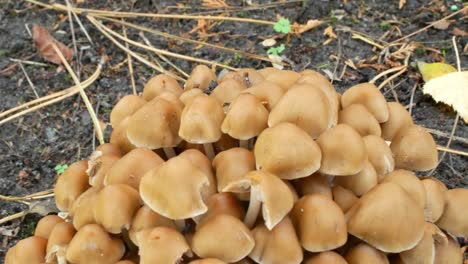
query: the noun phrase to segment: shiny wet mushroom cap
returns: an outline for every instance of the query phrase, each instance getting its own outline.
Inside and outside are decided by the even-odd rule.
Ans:
[[[46,251],[47,240],[45,238],[34,236],[32,236],[19,241],[15,246],[10,248],[7,252],[5,256],[5,264],[39,264],[44,263],[45,259]]]
[[[165,74],[159,74],[150,79],[146,84],[143,90],[143,94],[142,96],[146,101],[150,101],[154,98],[165,92],[170,92],[177,96],[177,97],[181,95],[183,91],[181,87],[177,81],[169,75]]]

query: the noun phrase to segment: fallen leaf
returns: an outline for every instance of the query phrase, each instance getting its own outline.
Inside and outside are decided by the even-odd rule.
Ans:
[[[399,9],[402,9],[406,3],[406,0],[400,0],[399,3]]]
[[[452,30],[452,34],[456,36],[461,36],[465,37],[468,36],[468,32],[465,31],[457,27],[456,27]]]
[[[262,43],[261,42],[262,46],[266,47],[270,47],[275,45],[276,44],[276,40],[272,38],[268,38],[270,39],[265,39]]]
[[[6,227],[0,227],[0,235],[5,236],[12,237],[16,236],[19,230],[19,227],[14,228]]]
[[[327,45],[333,40],[337,38],[337,35],[333,32],[333,28],[332,26],[328,26],[324,31],[324,35],[328,36],[329,37],[323,44],[323,45]]]
[[[224,0],[203,0],[202,2],[202,6],[210,8],[224,8],[229,7],[225,2]]]
[[[296,34],[301,34],[312,29],[317,27],[323,24],[324,22],[325,21],[315,20],[308,20],[306,24],[299,24],[296,22],[294,22],[292,28],[292,32]]]
[[[456,72],[457,71],[453,66],[443,63],[432,63],[418,62],[417,64],[420,71],[422,75],[424,81],[426,82],[430,81],[430,80],[444,75],[448,73]]]
[[[434,78],[427,82],[426,83],[423,88],[423,93],[431,95],[433,99],[437,102],[442,102],[453,107],[454,110],[458,112],[465,122],[468,123],[468,70],[463,72],[452,72],[436,78]]]
[[[435,28],[441,30],[445,30],[449,27],[451,23],[446,20],[442,20],[440,21],[439,21],[432,26]]]
[[[55,44],[68,62],[71,62],[73,55],[73,51],[65,45],[57,40],[49,33],[47,29],[42,27],[38,25],[34,25],[32,29],[33,40],[36,47],[43,58],[53,63],[58,64],[63,64],[59,56],[53,48],[52,44]]]

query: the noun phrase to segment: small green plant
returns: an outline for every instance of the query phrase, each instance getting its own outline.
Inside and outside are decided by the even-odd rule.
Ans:
[[[382,21],[379,26],[380,26],[381,29],[384,30],[388,29],[390,27],[390,23],[386,21]]]
[[[235,53],[233,57],[233,62],[237,64],[238,64],[243,57],[240,53]]]
[[[61,165],[63,164],[57,164],[54,169],[58,174],[60,174],[64,173],[64,172],[68,167],[68,165],[67,164]]]
[[[285,46],[286,45],[282,44],[281,45],[276,47],[272,47],[268,49],[267,54],[279,56],[278,55],[281,53],[285,50]]]
[[[276,32],[287,34],[291,32],[291,26],[290,21],[286,18],[281,18],[275,23],[273,27]]]

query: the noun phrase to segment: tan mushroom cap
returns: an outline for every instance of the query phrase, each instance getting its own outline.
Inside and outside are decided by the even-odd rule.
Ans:
[[[413,263],[430,264],[434,264],[435,254],[435,248],[433,234],[433,224],[429,223],[425,223],[425,229],[424,234],[422,238],[415,247],[407,251],[400,252],[400,257],[404,263]]]
[[[85,160],[75,162],[68,167],[63,174],[61,174],[58,178],[54,188],[54,195],[57,208],[61,211],[68,211],[71,207],[74,201],[85,191],[90,187],[88,183],[88,176],[86,172],[89,163]]]
[[[280,86],[274,83],[268,81],[264,81],[252,86],[245,90],[241,92],[245,93],[249,93],[254,95],[258,98],[259,98],[262,103],[264,103],[266,108],[270,111],[271,111],[278,102],[281,99],[285,92]]]
[[[372,165],[369,161],[366,161],[364,167],[361,171],[356,174],[343,177],[344,176],[338,176],[334,178],[334,183],[335,183],[343,187],[352,191],[355,195],[360,196],[364,195],[366,193],[371,189],[377,185],[378,181],[377,175]]]
[[[382,137],[386,140],[392,141],[395,135],[402,129],[407,126],[413,125],[413,121],[411,116],[404,106],[397,102],[388,102],[389,118],[387,121],[381,124],[382,133]]]
[[[120,234],[123,230],[127,230],[129,229],[135,214],[140,207],[140,200],[138,192],[133,188],[125,184],[115,184],[113,185],[109,185],[103,188],[96,196],[93,208],[93,213],[96,223],[100,224],[105,228],[107,232],[114,234]]]
[[[206,221],[198,228],[193,237],[192,246],[193,251],[199,256],[203,258],[215,258],[229,263],[239,261],[248,255],[254,247],[255,243],[254,239],[249,229],[237,218],[230,215],[219,214]]]
[[[210,189],[210,181],[207,175],[190,161],[182,157],[175,157],[170,159],[157,168],[146,173],[142,178],[140,184],[140,194],[143,201],[154,211],[170,219],[184,219],[194,217],[202,214],[207,211],[207,207],[203,201],[203,195],[206,189]]]
[[[226,191],[226,188],[229,188],[231,184],[238,181],[243,179],[245,174],[250,171],[255,170],[255,159],[254,154],[250,151],[244,148],[232,148],[217,154],[213,161],[213,166],[216,170],[217,188],[218,192]],[[248,192],[248,189],[237,189],[237,190],[230,188],[234,192],[239,193],[244,193]]]
[[[427,171],[436,167],[438,163],[438,156],[436,143],[433,138],[424,128],[414,125],[412,126],[408,126],[398,132],[392,141],[390,147],[395,158],[395,167],[397,168],[418,171]]]
[[[34,236],[41,237],[45,239],[48,239],[51,232],[56,225],[65,221],[60,217],[56,215],[47,215],[40,219],[37,224],[34,232]]]
[[[180,263],[184,254],[188,252],[190,249],[183,235],[171,228],[163,227],[155,227],[155,228],[143,230],[137,233],[137,239],[139,247],[140,264],[152,264],[175,263]]]
[[[104,185],[121,184],[126,184],[138,190],[141,177],[148,171],[158,166],[165,161],[152,151],[146,148],[136,148],[128,153],[120,159],[113,164],[111,168],[107,172],[104,181]]]
[[[177,108],[179,112],[183,112],[181,111],[183,110],[185,105],[184,104],[179,98],[179,97],[172,93],[166,92],[163,93],[158,96],[158,97],[165,100],[169,102],[175,107]]]
[[[9,249],[6,253],[5,258],[5,264],[39,264],[44,263],[45,260],[47,240],[45,238],[33,236],[21,240],[14,246]]]
[[[113,155],[104,155],[94,159],[90,159],[88,162],[88,168],[86,172],[89,177],[88,181],[90,186],[101,189],[104,185],[104,181],[106,177],[107,173],[116,162],[119,161],[120,157]]]
[[[436,225],[452,234],[456,236],[468,237],[468,189],[460,188],[456,189],[451,189],[446,192],[446,199],[444,211],[440,218],[437,220]]]
[[[360,264],[364,263],[381,264],[389,264],[389,260],[385,254],[377,249],[365,243],[360,243],[352,248],[346,253],[345,258],[348,264]]]
[[[319,253],[311,257],[304,262],[304,264],[347,264],[346,260],[340,255],[337,253],[333,251],[326,251]]]
[[[130,143],[138,147],[146,147],[150,149],[155,149],[176,146],[181,140],[178,134],[180,123],[180,118],[181,112],[178,106],[160,97],[156,97],[141,108],[130,117],[127,126],[127,137]]]
[[[346,124],[352,127],[363,137],[368,135],[372,135],[381,136],[381,129],[380,125],[373,115],[369,112],[365,106],[360,104],[351,104],[339,112],[338,123]]]
[[[184,86],[184,90],[189,90],[195,88],[201,89],[202,90],[206,90],[210,85],[212,81],[216,81],[217,78],[215,73],[205,65],[197,65],[192,71],[189,76],[189,77]]]
[[[213,98],[205,94],[201,94],[194,97],[184,108],[181,115],[180,127],[178,133],[181,138],[188,142],[198,144],[210,143],[218,141],[221,137],[221,125],[223,122],[225,116],[223,108],[220,102]]]
[[[463,259],[464,257],[458,242],[451,237],[447,236],[448,240],[446,243],[442,243],[436,242],[435,245],[435,259],[434,263],[437,264],[448,264],[463,263]]]
[[[368,160],[372,165],[376,172],[377,176],[379,182],[381,182],[386,175],[394,170],[395,164],[392,152],[385,140],[378,136],[373,135],[369,135],[362,138],[364,142],[368,156]]]
[[[210,97],[214,98],[222,104],[229,103],[231,103],[234,99],[238,97],[238,95],[246,89],[246,87],[244,83],[235,79],[228,79],[218,84],[218,86],[211,92]]]
[[[221,83],[226,81],[230,79],[234,79],[242,83],[244,86],[249,87],[257,84],[263,81],[264,80],[264,76],[258,71],[254,69],[250,68],[243,68],[236,72],[229,72],[222,77],[219,81]]]
[[[320,252],[335,249],[345,244],[347,240],[347,231],[345,219],[343,212],[339,206],[331,199],[321,194],[305,195],[295,204],[291,214],[292,219],[302,246],[306,250],[312,252]],[[313,225],[309,223],[314,223]]]
[[[96,147],[96,148],[91,154],[89,158],[90,160],[99,158],[101,156],[107,155],[112,156],[116,156],[120,157],[122,156],[122,152],[118,145],[110,143],[106,143]]]
[[[145,229],[157,227],[162,226],[174,229],[177,229],[174,221],[165,217],[160,215],[152,210],[147,205],[143,205],[137,212],[134,217],[130,228],[128,233],[131,240],[134,244],[138,246],[137,233]]]
[[[258,263],[265,264],[272,264],[276,263],[289,264],[298,264],[302,262],[303,256],[302,248],[296,235],[294,227],[289,217],[285,217],[282,221],[277,224],[271,231],[264,224],[257,225],[252,231],[253,236],[255,241],[255,245],[252,251],[250,252],[249,257]]]
[[[300,85],[295,85],[288,90],[271,111],[268,121],[268,126],[272,127],[283,122],[289,122],[295,124],[304,130],[315,139],[322,133],[333,125],[332,108],[324,92],[314,86],[307,84]]]
[[[382,251],[387,252],[398,253],[413,248],[419,241],[422,237],[424,232],[424,218],[423,211],[405,190],[395,183],[387,182],[378,185],[361,197],[346,213],[348,232]]]
[[[424,210],[425,220],[428,222],[435,223],[441,216],[444,211],[446,198],[446,193],[447,189],[443,183],[438,180],[434,178],[427,178],[421,180],[425,190],[426,198],[426,202]]]
[[[343,212],[345,212],[353,206],[359,199],[353,192],[341,186],[337,185],[332,188],[333,199],[336,204],[341,208]]]
[[[273,67],[267,67],[263,68],[256,71],[261,74],[264,77],[262,78],[266,78],[268,75],[272,74],[275,74],[281,71],[281,70],[278,69]]]
[[[194,89],[186,90],[179,96],[179,100],[185,105],[189,104],[190,101],[198,95],[204,94],[204,93],[201,89],[195,88]]]
[[[192,260],[194,261],[189,262],[189,264],[225,264],[227,263],[218,259],[212,258],[205,258],[207,259]]]
[[[389,174],[384,178],[383,182],[392,182],[397,184],[409,194],[417,203],[420,208],[424,209],[426,201],[426,195],[425,191],[424,186],[417,176],[413,172],[405,170],[395,170]]]
[[[78,197],[75,201],[70,209],[69,216],[72,216],[73,225],[77,230],[81,229],[84,225],[96,223],[95,218],[94,220],[93,206],[95,202],[96,197],[100,190],[100,189],[93,187],[87,190]]]
[[[236,198],[233,193],[225,192],[221,192],[223,193],[218,193],[210,196],[207,202],[208,211],[201,216],[198,224],[200,225],[208,220],[213,217],[220,214],[224,214],[233,216],[240,220],[243,220],[245,216],[245,211],[238,200]]]
[[[257,138],[254,150],[257,170],[264,170],[272,173],[283,179],[295,179],[311,175],[319,169],[322,156],[319,146],[316,143],[306,132],[295,125],[290,123],[281,123],[273,127],[265,129]]]
[[[46,258],[47,262],[52,262],[56,261],[60,263],[65,260],[65,255],[68,245],[74,236],[76,232],[71,222],[63,222],[56,225],[52,231],[49,238],[47,242],[46,253]]]
[[[128,140],[127,135],[127,129],[130,118],[129,116],[121,121],[117,127],[113,128],[110,139],[110,143],[117,146],[121,150],[123,154],[130,152],[133,149],[137,147],[134,145]]]
[[[78,231],[69,244],[66,254],[66,261],[73,263],[102,264],[113,264],[121,259],[125,251],[124,243],[118,238],[110,236],[100,225],[92,224],[85,226]]]
[[[356,174],[364,168],[367,158],[367,154],[364,142],[359,134],[350,126],[344,124],[340,124],[335,127],[329,129],[320,135],[316,142],[319,146],[322,154],[321,165],[319,171],[325,174],[341,176]]]
[[[111,125],[113,128],[117,127],[122,120],[129,116],[130,116],[145,104],[146,104],[146,100],[136,95],[127,95],[123,97],[122,97],[113,108],[110,114],[110,121]]]
[[[294,71],[290,70],[281,70],[279,71],[270,73],[265,76],[265,80],[268,81],[272,82],[278,85],[284,89],[285,90],[289,89],[301,76],[300,74]]]
[[[330,184],[328,177],[317,172],[309,176],[298,179],[293,182],[296,188],[301,196],[315,194],[321,194],[326,196],[332,200],[332,192]]]
[[[177,80],[166,74],[160,74],[151,78],[146,84],[143,90],[142,96],[146,101],[150,101],[154,98],[165,92],[170,92],[177,96],[177,97],[181,95],[183,91]]]
[[[343,109],[352,104],[360,104],[364,105],[367,109],[377,120],[380,123],[386,122],[389,118],[389,112],[387,102],[384,96],[374,84],[368,83],[362,83],[351,87],[342,94],[341,99],[341,104]]]
[[[251,94],[243,93],[238,96],[230,105],[221,127],[222,132],[229,135],[234,138],[242,140],[247,140],[260,134],[267,126],[267,122],[269,113],[268,111],[257,97]]]
[[[115,263],[116,264],[136,264],[136,263],[130,260],[122,260]]]

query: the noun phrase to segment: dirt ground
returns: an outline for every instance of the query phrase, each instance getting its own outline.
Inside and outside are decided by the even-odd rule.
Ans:
[[[260,44],[264,39],[276,36],[279,43],[284,43],[286,48],[282,55],[292,62],[295,70],[312,69],[331,74],[336,71],[336,76],[340,77],[346,61],[359,65],[365,64],[367,59],[379,54],[374,46],[352,37],[353,31],[376,40],[386,33],[382,41],[390,42],[421,28],[453,12],[451,5],[462,8],[461,1],[438,1],[408,0],[401,11],[398,7],[398,1],[312,1],[295,1],[260,10],[247,11],[249,1],[227,1],[230,6],[237,6],[243,10],[231,12],[231,16],[277,21],[279,15],[304,24],[310,19],[319,19],[328,22],[321,26],[298,36],[279,36],[270,26],[224,21],[209,29],[206,41],[266,56],[266,48]],[[92,123],[81,99],[78,95],[14,120],[0,126],[0,195],[20,196],[52,188],[57,175],[54,169],[58,164],[68,164],[87,157],[93,149],[93,132]],[[72,40],[66,13],[43,9],[23,1],[0,0],[0,112],[34,99],[35,95],[22,70],[11,59],[20,59],[46,63],[36,51],[26,28],[36,24],[44,26],[51,30],[55,38],[71,47]],[[86,19],[81,18],[96,45],[91,46],[75,23],[78,48],[83,49],[80,60],[82,66],[81,79],[87,78],[94,70],[101,54],[106,53],[110,59],[99,79],[86,90],[93,105],[98,107],[98,117],[108,123],[110,111],[119,98],[132,92],[125,54],[95,29]],[[418,60],[429,62],[444,61],[455,66],[456,59],[451,40],[455,28],[463,28],[462,15],[453,17],[447,29],[430,28],[401,42],[414,42],[419,44],[410,57],[408,70],[382,89],[389,101],[396,101],[391,86],[394,90],[400,103],[408,106],[413,88],[417,82],[422,83],[415,64]],[[145,34],[155,47],[222,63],[239,68],[245,67],[262,68],[271,64],[208,48],[198,48],[194,45]],[[130,1],[86,1],[82,6],[112,10],[161,13],[197,13],[211,11],[200,7],[200,1],[161,1],[135,0],[133,8]],[[434,102],[430,97],[423,95],[419,87],[415,91],[412,112],[415,123],[449,135],[456,115],[449,107]],[[47,66],[23,64],[25,70],[40,97],[73,86],[73,81],[65,71],[57,73],[57,66],[47,62]],[[433,174],[451,188],[466,188],[468,184],[468,158],[459,155],[448,154]],[[0,226],[0,263],[6,250],[20,238],[30,235],[39,216],[34,214]],[[379,68],[376,61],[374,67],[347,68],[346,73],[332,84],[341,92],[355,84],[368,81],[395,63],[404,63],[401,59],[380,63],[385,68]],[[203,37],[200,32],[187,33],[197,25],[197,21],[168,19],[145,19],[138,18],[130,21],[145,26],[196,39]],[[139,93],[147,80],[157,72],[134,60],[134,73]],[[459,122],[451,148],[467,151],[468,127],[463,121]],[[20,203],[0,201],[0,218],[25,210],[26,206]],[[462,67],[466,67],[467,57],[466,48],[467,36],[458,39]],[[323,31],[330,24],[338,38],[325,45],[327,38]],[[177,59],[171,60],[188,73],[196,64]],[[129,38],[142,42],[136,30],[128,29]],[[433,135],[439,145],[446,145],[447,136]],[[266,4],[274,1],[262,1],[252,0],[253,4]],[[187,9],[175,8],[176,2],[183,3]],[[114,24],[114,29],[120,32],[120,26]],[[105,132],[108,140],[110,132],[109,127]],[[11,236],[4,235],[11,231],[15,235]]]

